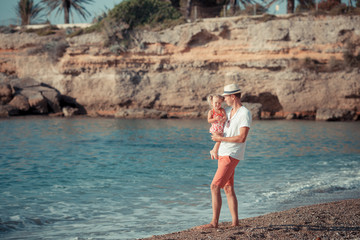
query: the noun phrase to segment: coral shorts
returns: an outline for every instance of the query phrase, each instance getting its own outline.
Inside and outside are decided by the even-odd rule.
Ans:
[[[229,156],[219,156],[218,163],[218,168],[213,179],[212,184],[219,186],[220,188],[224,188],[226,186],[234,186],[234,178],[235,168],[239,162],[240,161],[236,159]]]

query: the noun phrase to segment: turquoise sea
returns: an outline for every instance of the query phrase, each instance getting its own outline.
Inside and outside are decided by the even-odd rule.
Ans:
[[[209,185],[216,170],[217,162],[210,159],[208,153],[214,143],[210,141],[209,124],[204,120],[128,120],[97,118],[17,118],[0,120],[0,239],[134,239],[178,231],[209,222],[212,214]],[[246,160],[240,162],[236,170],[235,187],[238,197],[240,219],[305,205],[360,197],[360,122],[285,121],[254,121],[249,135],[246,156]],[[224,201],[220,221],[231,221],[230,214]]]

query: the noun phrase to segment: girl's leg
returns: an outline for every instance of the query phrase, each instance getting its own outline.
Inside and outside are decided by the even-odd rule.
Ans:
[[[221,142],[216,142],[212,150],[210,151],[211,159],[218,159],[218,152],[220,145]],[[213,134],[217,136],[222,136],[222,134],[214,133]]]

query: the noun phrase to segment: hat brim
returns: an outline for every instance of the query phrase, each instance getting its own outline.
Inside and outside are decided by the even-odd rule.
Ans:
[[[223,91],[225,92],[221,95],[224,96],[231,95],[239,93],[241,93],[241,90],[236,90],[234,91]]]

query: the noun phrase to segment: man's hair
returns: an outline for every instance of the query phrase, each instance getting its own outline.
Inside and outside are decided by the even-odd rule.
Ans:
[[[242,99],[241,98],[241,93],[238,93],[234,94],[236,98]]]

